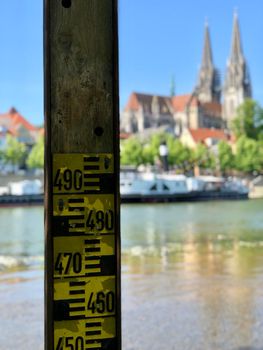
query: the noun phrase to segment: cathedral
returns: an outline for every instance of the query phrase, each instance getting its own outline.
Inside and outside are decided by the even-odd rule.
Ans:
[[[168,127],[173,130],[176,135],[180,136],[184,129],[229,129],[237,108],[241,104],[248,98],[252,98],[252,92],[251,83],[247,63],[243,53],[238,17],[235,12],[233,27],[230,55],[227,64],[225,76],[223,84],[221,82],[219,70],[214,65],[210,35],[208,23],[205,27],[204,43],[201,64],[196,85],[191,93],[184,95],[168,96],[164,96],[145,94],[133,92],[130,96],[128,102],[121,116],[121,130],[130,133],[144,132],[148,128]]]

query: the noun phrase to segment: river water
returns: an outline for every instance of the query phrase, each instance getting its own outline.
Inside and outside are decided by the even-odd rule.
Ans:
[[[123,350],[243,350],[263,350],[263,200],[250,200],[248,201],[225,201],[198,203],[123,205],[121,209],[122,237],[122,306]],[[30,207],[24,208],[0,209],[0,349],[43,350],[43,252],[44,248],[43,231],[43,207]]]

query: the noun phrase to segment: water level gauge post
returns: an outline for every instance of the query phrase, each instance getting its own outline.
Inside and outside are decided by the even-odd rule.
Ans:
[[[119,183],[118,54],[117,0],[102,1],[90,0],[44,0],[45,62],[45,350],[121,350],[121,321],[120,252],[120,206]]]

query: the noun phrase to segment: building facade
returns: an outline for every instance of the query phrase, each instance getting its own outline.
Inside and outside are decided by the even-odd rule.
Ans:
[[[232,40],[230,57],[228,61],[224,84],[222,89],[219,71],[214,64],[209,28],[207,22],[205,26],[204,41],[201,63],[196,86],[194,87],[192,92],[188,94],[175,96],[163,96],[133,92],[130,96],[127,104],[121,114],[121,131],[129,133],[140,133],[150,128],[156,128],[166,125],[173,130],[176,135],[180,136],[185,128],[196,129],[204,128],[217,129],[224,129],[231,126],[231,122],[234,117],[237,107],[244,102],[246,98],[252,97],[252,91],[248,68],[242,49],[240,32],[237,14],[235,14],[234,18]]]
[[[39,128],[35,127],[24,118],[15,108],[11,108],[7,113],[0,114],[0,127],[13,137],[17,139],[18,141],[23,143],[30,148],[35,144],[37,139],[39,135]]]
[[[166,126],[173,130],[176,135],[180,135],[184,128],[191,128],[195,129],[200,128],[211,128],[222,129],[224,126],[224,121],[222,118],[221,104],[214,101],[208,102],[201,102],[196,95],[192,94],[168,97],[139,93],[135,92],[131,94],[125,109],[122,114],[121,123],[121,131],[127,133],[141,133],[150,128],[158,129],[159,127]]]
[[[121,130],[128,133],[133,133],[142,132],[146,129],[151,128],[157,128],[163,125],[169,125],[173,128],[175,124],[173,114],[173,110],[171,98],[167,97],[147,94],[138,93],[134,92],[130,96],[127,104],[122,114],[121,123]]]

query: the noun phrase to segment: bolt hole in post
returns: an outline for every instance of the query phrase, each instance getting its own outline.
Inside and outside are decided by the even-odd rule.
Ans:
[[[62,6],[65,8],[70,8],[71,6],[71,0],[62,0]]]
[[[95,128],[94,131],[95,135],[98,136],[102,136],[104,132],[104,129],[101,127],[99,126]]]

